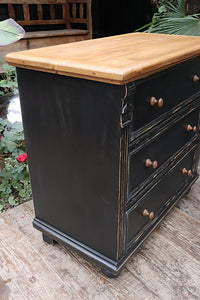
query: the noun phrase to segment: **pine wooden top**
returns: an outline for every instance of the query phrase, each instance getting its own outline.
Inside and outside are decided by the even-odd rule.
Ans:
[[[117,84],[123,84],[146,76],[193,57],[200,55],[200,37],[179,36],[171,35],[143,33],[131,33],[129,34],[121,35],[79,42],[48,47],[20,52],[10,53],[6,56],[6,61],[10,64],[19,67],[69,76],[83,78]]]

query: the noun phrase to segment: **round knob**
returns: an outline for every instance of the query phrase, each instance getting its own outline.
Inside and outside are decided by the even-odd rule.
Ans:
[[[194,75],[193,78],[193,82],[197,82],[200,81],[200,79],[198,75]]]
[[[182,171],[183,176],[184,174],[188,174],[186,175],[190,176],[192,172],[193,171],[189,170],[185,169],[187,168],[183,168]]]
[[[152,166],[154,170],[155,169],[156,169],[158,165],[158,162],[157,161],[153,161],[153,163],[150,159],[146,159],[145,164],[146,167],[148,167]]]
[[[195,133],[197,131],[197,127],[195,126],[192,127],[191,125],[187,125],[187,129],[186,127],[187,131],[193,131]]]
[[[151,219],[154,217],[154,212],[153,212],[148,213],[150,212],[146,209],[145,208],[142,214],[144,217],[148,216],[150,220]]]
[[[156,104],[157,104],[160,109],[162,107],[164,102],[163,98],[159,98],[158,101],[155,97],[151,97],[150,101],[150,105],[153,106]]]

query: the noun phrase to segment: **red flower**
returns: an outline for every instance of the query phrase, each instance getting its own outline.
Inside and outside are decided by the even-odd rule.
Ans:
[[[0,134],[0,142],[2,138],[2,137]]]
[[[17,157],[17,160],[23,162],[26,160],[27,160],[27,154],[25,153],[23,153]]]

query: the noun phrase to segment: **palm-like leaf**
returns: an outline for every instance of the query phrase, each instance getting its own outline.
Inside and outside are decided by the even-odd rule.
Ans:
[[[156,17],[158,22],[154,24],[150,27],[148,31],[152,33],[159,33],[172,34],[183,35],[200,36],[200,14],[198,14],[190,15],[186,16],[185,11],[185,1],[183,0],[178,0],[178,4],[177,6],[173,5],[170,1],[167,4],[168,12],[160,14],[157,14]]]
[[[6,19],[8,20],[1,21],[0,24],[0,46],[2,46],[10,44],[15,42],[19,40],[24,37],[25,32],[23,28],[19,25],[12,19]]]
[[[167,9],[168,7],[169,12],[165,13],[165,16],[168,17],[177,17],[177,18],[181,17],[185,17],[185,0],[178,0],[178,1],[177,5],[175,5],[169,1],[166,4]]]

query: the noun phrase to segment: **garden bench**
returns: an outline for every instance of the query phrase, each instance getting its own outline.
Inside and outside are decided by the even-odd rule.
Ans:
[[[186,0],[185,2],[186,12],[187,16],[188,14],[192,14],[199,13],[200,11],[200,1],[198,0]]]
[[[7,4],[8,8],[8,17],[13,19],[25,29],[26,33],[24,38],[16,43],[5,47],[1,48],[0,56],[4,56],[7,52],[18,51],[66,43],[84,40],[92,38],[92,28],[91,5],[91,0],[1,0],[1,4]]]

